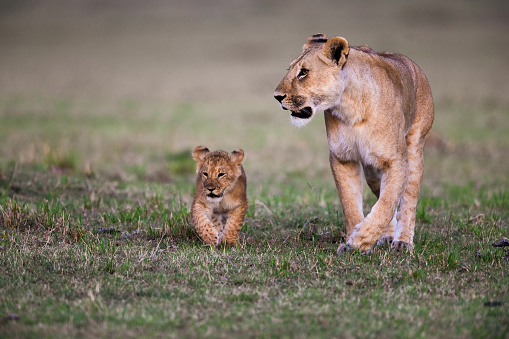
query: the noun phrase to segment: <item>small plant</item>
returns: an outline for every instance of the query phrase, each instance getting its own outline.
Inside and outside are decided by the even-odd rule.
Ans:
[[[52,149],[48,147],[45,152],[43,161],[45,165],[51,168],[64,171],[74,171],[77,169],[79,161],[79,157],[78,153],[74,150],[65,151]]]
[[[11,200],[4,206],[0,206],[0,226],[9,229],[14,229],[20,231],[26,231],[36,227],[40,225],[39,218],[35,214],[31,213],[27,207],[22,205],[16,201]]]
[[[424,223],[430,223],[431,219],[427,211],[425,203],[422,200],[420,203],[420,207],[417,209],[416,218],[420,221]]]
[[[190,175],[196,172],[196,164],[191,155],[193,151],[189,150],[184,150],[179,152],[174,153],[170,153],[167,155],[168,163],[168,169],[171,174],[176,175]]]

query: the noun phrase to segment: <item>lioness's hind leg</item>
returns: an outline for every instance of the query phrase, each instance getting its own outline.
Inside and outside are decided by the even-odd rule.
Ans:
[[[419,79],[416,96],[416,110],[414,120],[406,138],[409,170],[409,175],[408,182],[400,203],[400,209],[397,216],[397,225],[394,240],[391,247],[395,250],[408,249],[412,251],[415,223],[416,210],[420,188],[423,176],[424,162],[424,146],[434,119],[434,109],[433,100],[430,87],[425,76],[422,71],[416,67],[416,72]]]
[[[366,166],[366,164],[363,168],[364,173],[366,181],[371,190],[376,197],[378,199],[380,195],[380,191],[382,175],[383,174],[381,170],[378,170],[371,166]]]
[[[397,214],[397,223],[393,242],[391,248],[398,251],[404,249],[412,250],[415,224],[416,210],[420,188],[423,176],[423,171],[424,161],[423,156],[424,140],[414,140],[418,137],[410,134],[407,136],[407,143],[409,171],[409,175],[408,182],[400,203],[400,208]]]

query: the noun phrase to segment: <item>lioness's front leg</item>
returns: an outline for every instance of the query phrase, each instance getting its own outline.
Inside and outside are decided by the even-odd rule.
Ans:
[[[238,207],[234,209],[228,213],[227,221],[225,226],[224,235],[222,239],[223,243],[224,241],[228,244],[235,244],[239,233],[242,227],[245,214],[247,210],[247,204]]]
[[[342,207],[346,228],[346,237],[349,239],[356,225],[362,221],[364,217],[362,207],[362,186],[361,167],[359,163],[355,162],[341,162],[334,154],[330,153],[329,158],[331,168]]]
[[[358,248],[362,251],[368,251],[381,237],[394,216],[395,212],[406,186],[408,178],[408,163],[404,160],[395,160],[383,170],[380,193],[380,197],[371,210],[371,212],[359,223],[355,227],[347,243],[353,249]]]
[[[382,171],[374,168],[373,166],[363,165],[364,173],[366,181],[372,192],[373,192],[377,199],[380,197],[381,182],[382,176]],[[379,246],[387,243],[391,244],[394,238],[397,221],[396,212],[393,218],[385,230],[383,235],[377,243]]]

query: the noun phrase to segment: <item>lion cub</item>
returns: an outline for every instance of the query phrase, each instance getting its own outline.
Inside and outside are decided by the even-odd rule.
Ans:
[[[245,216],[248,204],[246,194],[246,176],[241,163],[244,158],[244,151],[240,148],[230,153],[219,151],[210,152],[208,148],[199,145],[193,152],[193,157],[197,164],[196,192],[192,206],[192,220],[199,235],[206,244],[215,246],[223,242],[230,244],[235,244]]]

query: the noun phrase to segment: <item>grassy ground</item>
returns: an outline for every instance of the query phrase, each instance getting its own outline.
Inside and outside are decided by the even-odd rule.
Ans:
[[[509,335],[509,276],[505,250],[490,245],[509,233],[509,107],[506,96],[507,34],[506,5],[455,1],[443,2],[352,5],[318,1],[317,5],[249,2],[244,8],[225,0],[210,10],[191,1],[169,7],[161,3],[119,11],[115,1],[92,5],[76,2],[71,7],[48,1],[46,7],[30,1],[0,5],[0,41],[4,47],[0,56],[0,169],[0,337],[291,337],[482,337],[505,338]],[[414,253],[395,253],[381,247],[368,255],[335,255],[338,244],[344,241],[344,223],[329,167],[324,124],[320,115],[302,130],[291,127],[288,114],[280,110],[271,93],[308,35],[319,32],[343,35],[361,44],[408,54],[424,68],[430,79],[436,100],[436,120],[426,154],[425,175],[418,208]],[[195,170],[190,151],[199,144],[229,151],[241,146],[246,153],[249,208],[237,247],[204,248],[189,222]],[[365,189],[365,212],[376,200]],[[472,39],[482,41],[483,48],[474,49]]]
[[[450,127],[447,142],[437,136],[427,151],[426,177],[419,205],[414,255],[393,253],[384,247],[369,255],[336,256],[335,249],[344,239],[344,224],[325,154],[314,163],[287,159],[259,163],[265,148],[276,149],[276,131],[267,130],[267,141],[246,138],[249,210],[237,248],[204,248],[189,222],[189,209],[193,191],[194,165],[189,152],[173,152],[154,141],[169,133],[174,139],[186,131],[170,129],[178,115],[158,115],[159,107],[148,113],[141,108],[132,108],[129,121],[114,116],[126,108],[120,103],[109,115],[77,114],[65,123],[79,128],[62,130],[58,117],[75,110],[89,113],[87,104],[72,102],[3,100],[1,116],[15,115],[17,119],[3,119],[2,134],[5,143],[17,148],[13,138],[23,138],[26,149],[12,150],[29,158],[28,162],[4,161],[0,168],[0,228],[2,236],[0,247],[0,306],[4,316],[0,331],[3,336],[51,337],[56,333],[66,336],[95,337],[181,336],[236,337],[284,337],[455,336],[505,337],[509,330],[507,261],[503,249],[493,248],[490,243],[509,234],[509,204],[507,172],[507,140],[502,133],[509,125],[507,113],[486,109],[476,121],[475,135],[461,126]],[[315,120],[308,130],[293,130],[291,136],[302,143],[297,150],[283,141],[282,151],[308,155],[312,159],[316,148],[309,133],[321,134],[321,122]],[[443,109],[449,117],[470,114],[468,109],[456,106]],[[58,148],[63,138],[83,141],[70,148]],[[186,110],[192,123],[195,108],[178,106],[166,109]],[[366,189],[366,213],[375,201]],[[19,314],[19,321],[8,321],[10,314]],[[488,122],[498,118],[495,129]],[[189,133],[195,129],[190,122],[187,128]],[[128,138],[136,131],[140,138]],[[95,140],[83,138],[93,133]],[[95,149],[91,143],[106,146]]]

